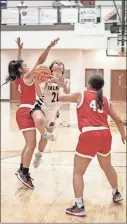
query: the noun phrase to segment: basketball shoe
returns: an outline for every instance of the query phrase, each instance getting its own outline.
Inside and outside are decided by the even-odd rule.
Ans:
[[[82,217],[86,216],[85,207],[83,206],[80,208],[79,209],[76,202],[75,205],[70,208],[67,208],[65,211],[65,213],[71,215],[75,216]]]
[[[15,175],[17,175],[21,173],[22,172],[20,168],[15,172]]]
[[[113,196],[113,202],[116,203],[117,203],[123,200],[121,193],[117,190],[115,194]]]
[[[33,179],[29,176],[31,175],[29,174],[24,175],[22,172],[17,175],[17,176],[20,181],[26,186],[32,189],[34,188],[34,186],[32,182]]]
[[[48,132],[46,134],[42,135],[42,138],[50,141],[55,141],[56,140],[56,136],[52,133]]]

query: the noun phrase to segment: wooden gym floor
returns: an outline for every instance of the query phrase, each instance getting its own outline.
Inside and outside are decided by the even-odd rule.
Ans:
[[[116,128],[112,128],[113,139],[112,150],[112,162],[118,174],[119,188],[122,193],[124,199],[122,203],[118,205],[112,204],[112,190],[103,173],[99,166],[96,157],[91,163],[84,178],[84,195],[87,217],[81,218],[65,215],[64,210],[67,207],[73,204],[74,198],[72,184],[73,160],[75,147],[77,142],[79,132],[76,127],[61,127],[58,123],[58,128],[56,129],[57,137],[57,141],[49,143],[43,155],[43,161],[38,169],[34,169],[31,163],[30,171],[34,180],[35,189],[31,190],[23,186],[18,180],[14,174],[20,162],[20,156],[24,141],[22,135],[18,131],[15,119],[15,111],[17,107],[16,104],[11,104],[11,110],[9,103],[2,103],[1,114],[1,123],[2,127],[1,138],[2,142],[1,153],[1,202],[2,206],[1,213],[1,223],[8,223],[55,223],[109,223],[126,223],[126,146],[122,144],[120,137]],[[65,126],[68,122],[68,112],[65,107],[61,112],[62,121]],[[119,108],[122,117],[125,116],[125,110],[120,104]]]

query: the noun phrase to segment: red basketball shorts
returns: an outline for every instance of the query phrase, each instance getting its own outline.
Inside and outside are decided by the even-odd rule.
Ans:
[[[79,155],[79,156],[88,158],[92,159],[96,154],[103,156],[106,156],[110,154],[111,149],[112,137],[109,129],[105,129],[107,130],[99,130],[87,131],[80,134],[79,138],[79,142],[78,142],[75,154]]]
[[[16,115],[16,119],[18,126],[21,131],[25,131],[33,129],[35,129],[35,125],[33,120],[30,114],[31,108],[23,107],[21,107],[17,110]]]

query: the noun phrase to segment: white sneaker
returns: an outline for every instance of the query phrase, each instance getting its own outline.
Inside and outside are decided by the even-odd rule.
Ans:
[[[43,139],[46,139],[50,141],[55,141],[56,139],[56,137],[53,133],[47,132],[45,136],[42,136]]]
[[[33,161],[33,166],[34,168],[38,168],[38,167],[40,164],[42,160],[42,158],[40,157],[42,157],[41,153],[39,154],[40,153],[36,153],[35,156],[34,163]]]

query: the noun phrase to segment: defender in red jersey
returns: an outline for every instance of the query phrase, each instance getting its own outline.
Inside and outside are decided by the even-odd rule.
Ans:
[[[29,70],[26,64],[21,59],[21,54],[23,46],[23,45],[20,40],[20,38],[18,38],[16,42],[17,42],[19,50],[18,51],[18,56],[17,60],[10,61],[9,66],[8,64],[9,77],[7,78],[7,82],[10,81],[15,81],[17,88],[17,89],[20,93],[20,106],[17,111],[16,114],[16,118],[19,128],[22,132],[25,140],[25,146],[22,153],[20,167],[16,173],[16,174],[18,178],[23,184],[32,189],[34,188],[34,186],[32,182],[32,180],[29,174],[29,168],[33,153],[34,150],[36,146],[36,131],[35,127],[40,131],[41,135],[41,139],[39,143],[39,145],[41,145],[42,137],[47,138],[53,136],[53,135],[47,132],[45,132],[45,126],[42,121],[43,114],[40,107],[35,109],[32,114],[34,114],[34,119],[30,113],[34,106],[36,99],[36,93],[35,88],[34,77],[33,72],[35,67],[40,64],[43,64],[46,59],[51,48],[52,47],[56,45],[59,39],[59,38],[51,42],[51,43],[43,53],[42,53],[37,62],[32,70]]]
[[[75,196],[75,204],[73,207],[65,209],[65,213],[77,216],[85,216],[86,214],[83,199],[83,176],[85,172],[93,157],[97,155],[98,160],[101,167],[105,173],[108,180],[113,190],[113,202],[116,203],[122,200],[122,197],[118,189],[117,175],[111,163],[111,146],[112,138],[108,123],[108,114],[114,120],[117,126],[121,136],[122,141],[125,145],[126,137],[123,123],[121,119],[116,113],[112,105],[108,100],[103,94],[102,89],[104,85],[104,79],[100,76],[95,75],[90,78],[87,91],[83,91],[82,93],[77,93],[65,95],[62,88],[63,84],[63,80],[57,80],[59,86],[61,86],[59,97],[59,100],[63,102],[73,102],[77,103],[77,112],[78,126],[81,133],[80,135],[75,154],[74,162],[73,183],[74,190]]]
[[[92,91],[88,90],[90,91],[84,91],[82,94],[82,99],[81,103],[77,106],[77,113],[78,123],[79,129],[82,133],[79,138],[79,142],[77,146],[76,153],[78,155],[83,157],[87,157],[92,159],[96,154],[99,154],[103,156],[107,156],[110,152],[111,148],[111,143],[112,139],[107,119],[108,117],[109,103],[106,97],[103,96],[103,109],[100,110],[97,106],[96,100],[97,98],[97,91]],[[85,144],[85,149],[84,147]]]
[[[23,78],[22,76],[20,79],[17,79],[15,80],[17,91],[19,91],[20,95],[20,106],[16,113],[16,117],[17,123],[19,127],[19,129],[23,132],[29,130],[33,130],[35,129],[35,125],[34,121],[31,116],[30,113],[30,112],[34,105],[36,98],[35,85],[34,81],[30,84],[32,85],[27,85],[27,84]]]

